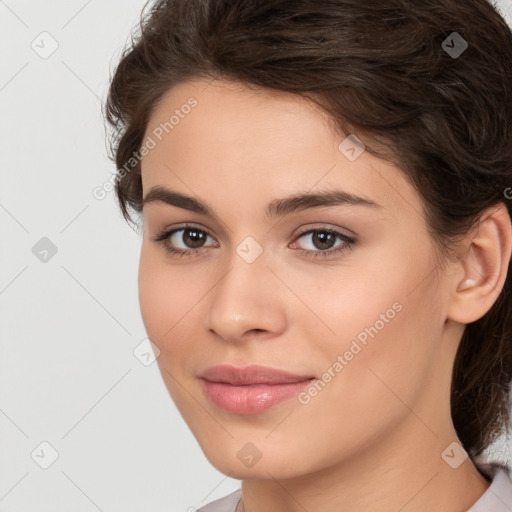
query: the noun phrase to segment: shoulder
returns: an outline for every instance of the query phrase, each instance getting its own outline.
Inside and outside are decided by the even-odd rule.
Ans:
[[[485,474],[491,481],[491,485],[487,490],[480,498],[467,512],[487,512],[492,510],[494,512],[510,512],[512,503],[512,471],[510,467],[504,464],[495,462],[485,463],[480,460],[476,460],[475,463],[479,470]]]
[[[200,508],[197,512],[235,512],[236,507],[241,497],[241,487],[230,494],[225,496],[210,503]]]

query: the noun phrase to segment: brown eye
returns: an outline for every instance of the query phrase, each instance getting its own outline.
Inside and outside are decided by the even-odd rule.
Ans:
[[[192,229],[188,228],[190,229],[179,230],[184,232],[179,238],[184,242],[184,244],[190,248],[196,248],[201,247],[206,239],[205,233],[197,229]]]
[[[165,231],[153,238],[154,242],[159,242],[163,244],[166,251],[170,253],[183,255],[188,254],[198,254],[203,247],[207,247],[205,243],[210,236],[207,232],[196,227],[192,226]]]
[[[336,240],[336,236],[332,233],[323,231],[317,231],[313,233],[312,240],[314,246],[319,249],[324,250],[332,248],[332,247]]]
[[[297,240],[310,238],[312,249],[298,249],[301,253],[308,257],[327,257],[351,249],[356,242],[356,239],[334,230],[320,229],[313,229],[300,234]],[[341,243],[335,245],[337,239],[339,239]]]

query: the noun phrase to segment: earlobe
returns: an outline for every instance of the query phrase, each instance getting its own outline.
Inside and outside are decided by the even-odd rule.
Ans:
[[[500,205],[489,210],[481,217],[479,224],[468,237],[466,244],[467,250],[459,262],[462,267],[462,278],[460,271],[454,283],[454,289],[446,317],[454,321],[466,324],[476,321],[486,314],[499,296],[506,280],[512,249],[512,230],[510,217],[504,203],[500,203]]]

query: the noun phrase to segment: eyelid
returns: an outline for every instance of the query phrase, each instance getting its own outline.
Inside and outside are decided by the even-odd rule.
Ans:
[[[347,233],[345,231],[347,231],[350,231],[345,228],[335,227],[330,226],[328,223],[313,223],[312,225],[310,224],[306,225],[309,227],[303,229],[299,228],[300,230],[295,237],[296,239],[305,234],[316,231],[321,231],[332,232],[343,236],[349,239],[355,239],[356,235],[351,232]],[[344,229],[344,231],[341,230]]]
[[[160,229],[158,234],[153,237],[153,241],[157,241],[156,239],[166,235],[170,236],[177,231],[188,229],[196,229],[215,239],[215,238],[211,233],[209,229],[194,223],[184,223],[166,227]],[[329,227],[325,224],[317,224],[313,223],[313,225],[308,225],[308,227],[301,230],[294,236],[293,243],[302,236],[315,231],[323,231],[336,233],[348,239],[356,239],[355,234],[349,234],[339,231],[340,228],[334,227]]]
[[[316,257],[320,256],[325,257],[334,256],[345,251],[350,250],[358,243],[358,238],[352,235],[347,235],[338,229],[321,226],[319,227],[312,227],[299,232],[291,244],[295,245],[297,241],[306,238],[306,236],[317,232],[322,232],[332,234],[337,239],[341,240],[343,243],[326,250],[316,250],[297,248],[297,250],[307,256]]]
[[[171,226],[172,227],[166,227],[158,231],[158,233],[150,238],[156,242],[164,242],[172,236],[177,232],[182,231],[189,229],[195,229],[202,232],[207,236],[215,240],[218,245],[218,243],[208,229],[193,223],[185,223],[181,225],[180,224]],[[197,249],[188,249],[187,252],[198,252],[201,248]]]
[[[294,244],[306,235],[316,232],[324,232],[333,234],[336,238],[341,239],[343,243],[336,247],[325,250],[312,250],[298,248],[294,249],[309,259],[320,257],[326,258],[336,256],[341,253],[352,249],[358,242],[358,236],[345,234],[337,228],[329,227],[323,224],[317,226],[313,225],[300,231],[294,238],[292,244]],[[201,255],[204,249],[212,246],[205,246],[197,248],[192,248],[182,249],[168,246],[166,242],[177,232],[195,229],[203,233],[214,240],[218,248],[218,243],[208,229],[204,228],[193,223],[185,223],[162,229],[157,235],[151,238],[155,242],[162,243],[166,251],[172,256],[187,256],[192,257]]]

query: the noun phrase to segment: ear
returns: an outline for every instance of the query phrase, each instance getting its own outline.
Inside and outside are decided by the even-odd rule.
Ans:
[[[463,243],[463,253],[458,264],[458,271],[454,273],[453,288],[447,314],[448,319],[465,324],[471,323],[481,318],[492,306],[502,291],[508,272],[512,249],[512,229],[511,220],[504,202],[483,212],[479,223]]]

